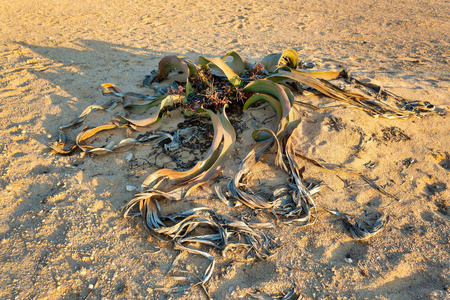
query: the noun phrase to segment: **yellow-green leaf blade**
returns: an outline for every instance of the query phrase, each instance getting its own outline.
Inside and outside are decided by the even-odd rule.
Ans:
[[[224,62],[227,57],[231,56],[233,59],[230,63],[229,65],[234,72],[239,75],[243,75],[241,74],[245,73],[245,66],[244,61],[239,54],[233,51],[231,51],[222,58],[223,61],[224,59]]]
[[[274,109],[276,111],[277,117],[278,122],[280,122],[283,117],[283,113],[282,108],[280,102],[271,96],[266,94],[256,93],[250,97],[244,104],[243,110],[244,112],[248,110],[249,109],[251,105],[260,101],[266,102],[270,104]]]
[[[243,91],[245,92],[258,93],[267,94],[273,97],[279,101],[281,105],[282,109],[282,117],[284,118],[288,115],[291,108],[291,102],[288,96],[285,91],[281,86],[276,83],[269,80],[257,80],[250,83],[244,87]]]
[[[228,79],[232,85],[237,86],[241,85],[242,81],[238,75],[221,59],[217,57],[213,58],[206,58],[200,55],[199,60],[199,64],[204,67],[211,63],[212,64],[222,71]]]

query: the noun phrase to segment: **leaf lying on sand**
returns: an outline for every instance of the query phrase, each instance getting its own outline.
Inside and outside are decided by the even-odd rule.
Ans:
[[[278,220],[282,223],[291,226],[304,226],[313,223],[311,217],[310,211],[315,205],[310,196],[321,189],[316,186],[305,187],[300,179],[299,172],[290,164],[290,168],[295,171],[294,176],[297,180],[292,184],[290,184],[286,191],[290,196],[283,199],[275,196],[273,201],[266,200],[264,197],[253,193],[249,188],[244,187],[241,183],[243,178],[249,173],[251,168],[255,165],[263,153],[273,145],[274,140],[278,141],[272,131],[272,139],[264,142],[257,143],[253,149],[248,153],[246,157],[241,163],[237,171],[227,185],[231,195],[245,205],[254,209],[270,209],[277,215],[283,216],[283,220]],[[285,171],[288,167],[283,163]]]
[[[277,166],[286,171],[288,171],[288,169],[284,162],[283,157],[283,149],[279,140],[276,135],[272,130],[263,128],[262,128],[255,130],[252,134],[254,140],[257,141],[263,140],[260,138],[257,137],[259,137],[261,132],[265,133],[266,134],[266,138],[264,140],[266,140],[270,138],[274,140],[274,141],[277,146],[277,153],[275,163]]]
[[[122,92],[118,87],[113,84],[109,83],[105,83],[101,85],[103,88],[104,89],[102,93],[105,95],[112,92],[118,94],[122,94]],[[126,108],[133,104],[129,96],[123,95],[122,97],[123,103],[123,107]]]
[[[178,101],[182,102],[185,101],[185,97],[183,97],[176,95],[170,95],[166,93],[163,94],[151,95],[140,94],[131,92],[124,93],[120,92],[121,93],[114,91],[117,89],[113,89],[109,86],[112,84],[103,84],[102,87],[104,87],[103,94],[106,95],[112,95],[116,97],[129,98],[127,106],[124,105],[124,107],[129,109],[130,112],[139,114],[144,112],[148,109],[156,106],[161,105],[161,102],[166,101],[169,96],[173,102],[172,104]],[[144,100],[136,103],[130,99],[132,98],[136,98]]]
[[[365,99],[365,96],[344,91],[337,87],[336,87],[327,81],[308,75],[303,72],[299,72],[293,69],[285,68],[283,69],[288,72],[280,73],[268,77],[268,79],[276,83],[282,82],[288,80],[293,80],[312,87],[317,90],[321,92],[325,95],[332,98],[343,101],[350,102],[355,98],[355,101]]]
[[[145,131],[150,130],[154,131],[154,130],[158,129],[161,124],[161,118],[160,113],[163,108],[173,105],[176,101],[183,101],[179,95],[165,95],[160,99],[159,104],[152,104],[152,106],[157,106],[157,111],[151,117],[144,119],[134,119],[126,118],[120,115],[113,118],[112,122],[118,126],[128,125],[137,131]]]
[[[101,106],[97,105],[92,105],[88,107],[80,114],[80,116],[79,117],[75,119],[71,122],[67,124],[60,126],[60,129],[65,129],[78,124],[82,123],[89,113],[93,111],[100,110],[105,110],[105,108]]]
[[[124,126],[118,126],[110,122],[109,124],[98,126],[94,128],[85,130],[78,134],[76,139],[76,143],[79,148],[85,152],[95,152],[98,154],[109,152],[117,152],[116,149],[127,147],[132,147],[136,144],[136,140],[132,139],[125,139],[118,143],[117,145],[113,143],[101,148],[95,148],[91,146],[85,145],[83,142],[97,133],[102,131],[126,127]]]
[[[270,239],[264,234],[252,228],[252,225],[241,221],[232,220],[224,216],[220,215],[209,209],[204,207],[195,208],[184,212],[167,215],[163,215],[159,203],[155,198],[159,197],[171,199],[170,195],[156,191],[154,192],[144,193],[138,194],[136,198],[129,202],[124,209],[124,216],[142,216],[145,227],[157,237],[161,236],[170,238],[174,244],[174,249],[200,255],[211,261],[201,278],[193,279],[192,276],[183,276],[175,273],[175,268],[181,256],[179,256],[174,260],[168,271],[170,277],[177,280],[189,281],[195,284],[204,284],[211,278],[215,265],[215,258],[207,252],[195,248],[184,246],[186,245],[198,243],[216,248],[226,254],[227,250],[238,247],[243,247],[253,252],[255,256],[261,259],[265,259],[271,255],[272,244]],[[206,234],[199,233],[203,230],[208,230],[216,233],[211,234]],[[271,224],[260,224],[263,226],[254,226],[268,228],[272,226]],[[139,205],[139,212],[133,212],[134,207]],[[165,224],[172,224],[171,226]]]
[[[246,295],[250,295],[252,298],[260,300],[277,300],[275,299],[282,300],[297,300],[302,299],[298,296],[300,295],[295,295],[295,289],[292,290],[284,295],[276,295],[268,296],[258,293],[259,294],[253,293],[249,293]]]
[[[173,186],[172,188],[166,187],[165,189],[171,189],[170,193],[177,198],[181,198],[186,196],[188,192],[193,190],[200,185],[207,181],[221,170],[226,160],[229,156],[236,139],[235,131],[228,119],[226,115],[225,107],[224,106],[222,114],[215,115],[211,110],[205,109],[200,109],[209,115],[212,121],[214,128],[214,138],[210,148],[203,160],[198,162],[194,167],[186,171],[176,171],[169,169],[162,169],[155,172],[146,178],[141,187],[141,191],[151,191],[161,184],[164,179],[168,179]],[[223,144],[221,149],[219,148],[223,139]]]
[[[342,213],[336,210],[330,210],[323,208],[327,211],[332,214],[342,217],[351,234],[354,239],[367,239],[379,233],[385,226],[389,222],[389,217],[383,214],[374,221],[372,225],[370,225],[366,222],[360,219],[344,213]]]
[[[227,185],[229,191],[233,197],[241,202],[247,206],[254,209],[270,209],[273,207],[273,203],[271,203],[261,196],[253,193],[250,189],[244,189],[241,183],[244,176],[249,173],[251,168],[256,164],[263,153],[273,145],[273,141],[269,140],[264,142],[257,143],[253,148],[241,162],[238,169],[235,173],[232,178]],[[258,147],[260,150],[256,151]]]
[[[56,152],[62,154],[69,154],[78,146],[82,151],[99,154],[126,151],[132,148],[137,142],[137,140],[129,138],[123,140],[116,144],[110,143],[105,147],[95,148],[84,143],[82,143],[99,132],[119,128],[123,128],[129,126],[138,131],[157,130],[161,125],[161,121],[160,111],[165,107],[172,105],[177,101],[181,101],[179,95],[165,95],[146,104],[149,107],[159,105],[157,112],[152,117],[144,119],[136,120],[123,117],[119,115],[112,119],[110,123],[93,128],[84,130],[77,135],[75,145],[71,144],[67,145],[67,139],[65,134],[62,130],[60,133],[60,141],[55,145],[49,145]],[[93,111],[98,110],[106,110],[109,108],[96,105],[92,105],[85,109],[81,115],[70,123],[61,126],[61,129],[65,129],[83,122],[87,115]],[[110,87],[117,96],[123,96],[118,88],[111,84],[105,84],[104,88],[109,89]],[[135,106],[129,100],[128,107]]]
[[[295,216],[293,220],[295,223],[291,222],[287,223],[292,226],[303,226],[312,224],[316,221],[312,219],[311,210],[316,211],[316,205],[314,201],[311,196],[312,195],[305,185],[301,175],[301,169],[296,160],[295,159],[295,150],[298,146],[297,139],[293,138],[295,132],[297,127],[287,140],[285,150],[291,171],[291,174],[293,178],[293,201],[296,205],[294,209],[287,214],[290,216]]]
[[[407,118],[413,116],[420,116],[420,114],[410,111],[392,106],[386,102],[360,94],[348,92],[337,87],[325,80],[320,78],[316,78],[312,75],[289,68],[282,68],[288,73],[279,73],[267,78],[277,83],[290,80],[293,80],[309,86],[319,91],[325,95],[331,98],[348,103],[365,111],[374,117],[383,117],[389,119]]]
[[[57,153],[65,155],[72,153],[77,147],[76,142],[68,143],[66,134],[61,130],[59,130],[58,133],[58,142],[49,145],[49,146],[52,150],[53,153]]]

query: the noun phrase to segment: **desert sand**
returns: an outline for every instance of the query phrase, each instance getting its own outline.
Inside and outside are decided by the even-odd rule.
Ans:
[[[402,201],[388,206],[393,201],[355,177],[321,169],[306,163],[305,177],[322,181],[327,185],[316,199],[318,205],[363,217],[382,212],[389,215],[389,221],[378,235],[364,241],[354,240],[340,218],[319,209],[316,224],[303,228],[280,226],[266,230],[279,246],[267,260],[247,260],[239,253],[222,257],[218,251],[210,250],[217,263],[213,276],[206,286],[213,299],[252,299],[251,293],[265,297],[283,295],[294,289],[299,299],[450,299],[450,125],[448,113],[450,109],[450,1],[350,1],[346,0],[304,1],[134,1],[1,0],[0,10],[0,299],[207,299],[200,287],[181,292],[168,288],[178,283],[166,277],[167,270],[178,253],[170,243],[159,242],[145,230],[139,218],[130,221],[122,217],[121,209],[136,193],[126,189],[127,185],[138,187],[149,174],[160,168],[177,166],[165,155],[155,158],[158,145],[140,145],[127,152],[84,157],[79,151],[67,156],[52,153],[48,145],[57,139],[59,126],[74,119],[89,105],[106,103],[110,98],[102,95],[101,83],[111,82],[128,92],[152,93],[141,83],[165,55],[181,55],[194,59],[201,55],[219,58],[232,49],[252,62],[291,47],[298,52],[301,60],[314,64],[316,70],[349,70],[355,78],[374,83],[407,99],[428,101],[436,106],[438,114],[403,120],[376,119],[359,110],[337,108],[319,112],[305,108],[301,124],[305,140],[301,150],[314,158],[354,168],[372,178]],[[212,190],[213,185],[226,185],[246,151],[237,151],[220,177],[204,186],[188,199],[162,205],[162,210],[169,212],[192,207],[206,206],[224,215],[264,222],[276,222],[270,214],[243,207],[231,208],[218,201]],[[275,175],[269,157],[257,165],[249,182],[256,187],[272,181]],[[207,265],[203,257],[185,256],[182,266],[190,272],[201,274]],[[84,125],[99,125],[109,121],[112,114],[97,112],[87,117]],[[251,142],[251,118],[246,114],[247,129],[241,133],[237,148],[245,149]],[[383,129],[397,127],[411,139],[399,141],[383,137]],[[170,132],[183,117],[175,114],[164,120],[163,130]],[[321,97],[308,97],[315,105],[329,105],[334,102]],[[345,128],[338,130],[330,124],[330,117],[340,118]],[[253,114],[262,117],[274,115],[269,107]],[[355,154],[360,141],[360,128],[365,134],[363,149]],[[201,154],[180,158],[186,162],[201,158]],[[133,154],[133,161],[126,160],[129,153]],[[121,134],[137,136],[133,131]]]

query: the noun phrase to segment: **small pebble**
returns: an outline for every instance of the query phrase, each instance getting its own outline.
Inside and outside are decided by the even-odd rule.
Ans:
[[[138,189],[137,187],[131,185],[127,185],[126,188],[127,191],[134,191]]]
[[[89,289],[92,289],[90,290],[94,289],[94,285],[93,284],[89,284]]]

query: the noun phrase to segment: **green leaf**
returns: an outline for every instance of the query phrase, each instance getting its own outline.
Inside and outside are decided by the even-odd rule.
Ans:
[[[271,73],[275,72],[278,68],[285,66],[289,66],[291,68],[295,69],[298,67],[299,59],[297,52],[293,49],[286,49],[280,54],[278,53],[274,54],[270,54],[264,57],[261,63],[267,71]]]
[[[221,59],[224,60],[224,62],[227,57],[231,56],[233,59],[229,65],[234,72],[239,75],[243,75],[241,74],[245,73],[245,65],[243,60],[240,56],[240,55],[233,51],[230,52]]]
[[[266,102],[270,104],[274,109],[276,111],[278,122],[280,122],[283,117],[283,113],[282,108],[280,102],[271,96],[266,94],[256,93],[250,97],[244,104],[243,111],[246,112],[249,108],[252,105],[260,101]]]
[[[285,134],[287,128],[292,120],[288,117],[291,113],[295,100],[293,95],[289,88],[275,83],[268,80],[256,80],[247,85],[243,90],[247,92],[251,92],[265,94],[269,95],[277,99],[280,104],[281,108],[281,118],[279,121],[277,128],[277,136],[280,137]],[[270,103],[271,99],[267,97],[266,101]],[[273,106],[276,110],[277,110],[277,106]],[[277,113],[278,116],[278,110]]]
[[[281,85],[281,86],[284,90],[288,98],[291,105],[291,107],[293,107],[295,103],[295,98],[293,92],[292,93],[291,89],[284,85]]]
[[[202,67],[206,67],[207,65],[211,64],[218,68],[222,72],[223,72],[228,79],[232,85],[237,86],[241,85],[242,82],[239,76],[221,59],[217,57],[213,58],[206,58],[200,55],[199,59],[199,63]]]
[[[189,96],[193,91],[194,93],[194,89],[192,85],[189,80],[187,80],[186,85],[186,97]]]
[[[262,59],[261,63],[267,71],[271,73],[275,71],[278,67],[279,65],[279,61],[281,57],[281,54],[277,53],[279,54],[270,54],[266,56]]]
[[[293,69],[296,69],[298,66],[299,62],[299,58],[297,52],[293,49],[285,49],[281,55],[281,57],[278,63],[279,66],[287,66]]]
[[[291,100],[284,88],[280,85],[273,82],[269,80],[255,80],[244,87],[243,91],[246,92],[258,93],[267,94],[273,97],[279,101],[281,105],[282,109],[282,118],[286,117],[291,109]]]

